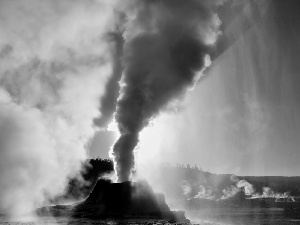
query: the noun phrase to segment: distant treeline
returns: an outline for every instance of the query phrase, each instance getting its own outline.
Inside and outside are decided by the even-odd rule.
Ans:
[[[166,192],[173,197],[180,196],[184,199],[198,198],[215,199],[220,199],[236,195],[242,190],[241,187],[242,185],[247,188],[253,188],[253,194],[259,195],[263,195],[264,189],[267,186],[272,193],[267,194],[280,194],[287,193],[292,196],[300,196],[300,177],[267,176],[236,176],[232,174],[214,174],[200,169],[196,166],[192,167],[179,165],[173,166],[166,165],[158,175],[164,183],[163,185]]]
[[[203,171],[200,167],[187,165],[178,164],[176,165],[165,164],[160,167],[160,171],[156,175],[162,183],[160,184],[167,193],[175,198],[183,199],[200,198],[210,198],[215,197],[216,199],[221,198],[224,194],[224,190],[233,191],[237,186],[237,181],[238,180],[244,180],[250,183],[256,191],[258,193],[262,193],[264,187],[269,187],[275,192],[283,193],[288,192],[294,196],[300,196],[300,177],[261,176],[263,177],[247,176],[248,177],[235,176],[230,174],[214,174],[207,171]],[[78,200],[86,198],[93,188],[99,178],[114,171],[112,160],[98,158],[88,160],[83,164],[81,173],[77,176],[71,179],[68,184],[64,195],[57,198],[53,202],[60,202],[68,200]],[[237,179],[236,181],[232,179],[232,175]]]

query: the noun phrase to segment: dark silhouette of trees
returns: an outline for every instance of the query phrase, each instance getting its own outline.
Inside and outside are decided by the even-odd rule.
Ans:
[[[99,178],[104,175],[113,172],[114,169],[112,160],[107,159],[103,159],[99,158],[94,159],[90,159],[83,163],[81,171],[77,176],[70,179],[66,188],[65,193],[61,196],[60,196],[55,199],[51,202],[57,203],[61,203],[61,202],[74,200],[75,201],[81,200],[87,197],[92,190],[96,183]]]

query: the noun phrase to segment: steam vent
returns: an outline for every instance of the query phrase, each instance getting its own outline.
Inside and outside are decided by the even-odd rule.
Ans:
[[[85,201],[77,206],[75,212],[75,216],[81,217],[98,218],[150,218],[165,219],[183,222],[189,222],[185,217],[183,211],[171,211],[165,201],[165,198],[163,194],[155,194],[149,184],[143,181],[141,182],[133,182],[113,183],[109,180],[99,179],[93,190]]]

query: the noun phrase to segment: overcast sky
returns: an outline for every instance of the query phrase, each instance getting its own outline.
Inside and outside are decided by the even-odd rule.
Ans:
[[[199,83],[194,91],[188,93],[186,98],[177,111],[164,113],[154,122],[152,127],[141,133],[141,142],[137,153],[139,165],[150,161],[191,164],[196,164],[206,170],[218,173],[234,173],[238,175],[299,175],[300,166],[299,162],[300,156],[300,91],[298,86],[300,82],[300,44],[299,40],[300,24],[300,5],[297,0],[279,1],[272,1],[262,1],[254,7],[244,1],[240,11],[233,17],[230,11],[235,9],[229,7],[227,12],[223,13],[220,20],[224,19],[222,39],[229,41],[221,51],[217,53],[210,68],[206,72],[206,77]],[[102,131],[97,134],[92,144],[90,153],[92,157],[108,157],[109,148],[114,143],[116,136],[115,132]]]

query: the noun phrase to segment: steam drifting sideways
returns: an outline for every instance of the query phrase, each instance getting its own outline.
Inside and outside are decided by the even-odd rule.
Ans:
[[[0,213],[4,212],[13,217],[21,215],[48,202],[48,200],[62,194],[69,178],[75,176],[80,169],[82,163],[87,157],[87,144],[94,134],[95,130],[93,123],[94,118],[99,117],[99,99],[104,93],[106,83],[112,72],[112,57],[110,53],[114,51],[114,45],[108,40],[107,35],[115,25],[113,11],[106,1],[95,1],[91,0],[83,1],[74,0],[58,1],[40,1],[36,0],[22,1],[0,1],[0,149]]]
[[[154,118],[163,110],[169,107],[172,102],[183,96],[187,89],[193,87],[201,77],[204,70],[210,63],[209,51],[220,33],[219,28],[221,23],[215,11],[219,2],[208,0],[141,0],[128,2],[125,7],[127,18],[124,33],[125,42],[123,52],[123,63],[124,69],[120,84],[120,95],[117,101],[116,111],[114,115],[115,121],[118,125],[120,136],[111,150],[111,154],[114,159],[118,182],[130,180],[131,173],[135,166],[134,151],[139,141],[139,133]]]

